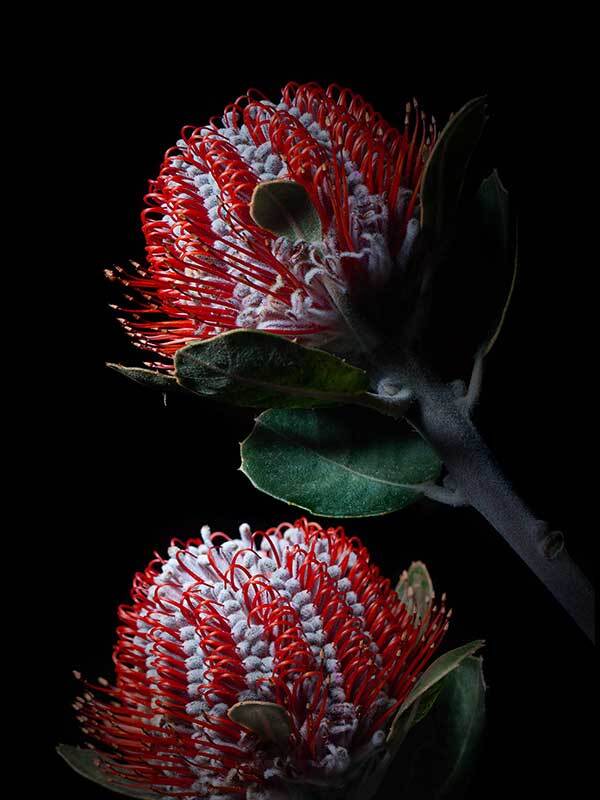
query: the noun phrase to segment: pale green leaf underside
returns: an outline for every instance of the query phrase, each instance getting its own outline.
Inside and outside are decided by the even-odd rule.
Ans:
[[[175,376],[171,374],[137,367],[130,367],[118,364],[110,363],[106,363],[108,367],[118,372],[128,378],[144,386],[161,390],[168,391],[180,389]]]
[[[365,372],[324,351],[308,348],[282,337],[267,333],[247,330],[236,330],[199,343],[195,342],[179,350],[175,358],[177,380],[181,386],[199,394],[243,406],[262,408],[304,408],[337,403],[365,392],[368,387],[368,379]]]
[[[99,755],[96,751],[63,744],[57,747],[58,753],[72,769],[82,776],[112,792],[139,800],[159,800],[161,796],[147,789],[140,789],[137,785],[129,784],[124,780],[114,784],[115,778],[110,776],[99,764]]]

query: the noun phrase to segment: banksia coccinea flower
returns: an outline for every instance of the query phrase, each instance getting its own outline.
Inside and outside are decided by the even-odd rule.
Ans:
[[[340,528],[325,529],[304,519],[254,534],[243,524],[237,540],[203,527],[201,539],[172,543],[167,561],[158,557],[133,581],[133,604],[119,609],[118,642],[115,649],[116,685],[90,685],[75,705],[85,733],[96,750],[101,772],[125,793],[148,797],[181,797],[195,800],[234,797],[261,800],[289,797],[290,786],[309,785],[326,789],[347,785],[365,770],[365,761],[382,748],[390,723],[442,639],[449,615],[443,604],[434,606],[433,592],[408,587],[406,572],[395,592],[372,563],[367,549]]]
[[[403,131],[393,128],[359,96],[336,86],[287,84],[277,105],[254,90],[227,107],[223,116],[198,129],[184,128],[176,147],[167,152],[158,178],[151,183],[143,223],[148,255],[148,268],[137,267],[132,275],[118,269],[122,282],[136,291],[122,321],[137,345],[168,363],[175,351],[190,341],[209,337],[237,328],[253,328],[298,338],[304,344],[348,351],[348,329],[332,298],[332,291],[345,293],[359,285],[375,289],[385,284],[393,271],[405,267],[418,233],[419,187],[426,155],[436,139],[435,125],[409,103]],[[258,184],[285,182],[301,187],[315,215],[312,230],[297,228],[291,237],[258,223],[251,204]]]

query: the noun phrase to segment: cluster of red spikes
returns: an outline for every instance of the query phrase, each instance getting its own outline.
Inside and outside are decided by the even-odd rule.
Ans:
[[[190,795],[198,775],[193,766],[215,776],[214,792],[244,796],[247,784],[263,782],[264,754],[259,746],[240,739],[243,729],[224,714],[209,712],[216,704],[234,705],[247,688],[245,668],[220,603],[202,596],[207,581],[193,571],[186,556],[189,547],[202,544],[197,538],[184,543],[174,540],[180,567],[193,580],[185,589],[174,583],[156,583],[165,562],[159,555],[134,579],[131,605],[119,608],[118,642],[115,648],[116,685],[86,683],[87,691],[75,704],[83,729],[92,744],[105,754],[104,767],[116,780],[153,788],[165,795]],[[421,618],[403,602],[370,559],[369,553],[356,537],[347,537],[342,528],[325,529],[302,518],[292,526],[287,523],[252,535],[250,547],[237,550],[226,569],[219,565],[219,545],[230,538],[220,532],[212,535],[215,546],[207,555],[216,578],[237,591],[241,588],[249,624],[263,626],[265,639],[274,657],[272,677],[268,679],[273,701],[286,708],[293,727],[287,749],[296,767],[316,759],[328,707],[329,677],[321,659],[315,657],[304,636],[297,610],[271,584],[263,572],[250,570],[241,563],[243,554],[253,550],[264,554],[291,572],[303,591],[308,591],[322,621],[327,641],[335,644],[346,700],[355,707],[359,724],[351,748],[367,743],[374,732],[383,729],[397,710],[436,649],[448,625],[449,611],[431,602]],[[196,630],[206,671],[197,695],[207,701],[209,711],[197,717],[185,710],[190,702],[183,645],[168,622],[177,613]],[[331,564],[338,564],[365,613],[355,616],[315,549],[325,539],[328,544]],[[281,548],[284,532],[291,527],[303,530],[303,543]],[[382,692],[390,700],[376,715],[371,712]],[[140,646],[140,619],[148,626],[144,647]],[[148,654],[155,655],[152,678],[147,675]]]
[[[381,196],[388,210],[391,254],[399,250],[407,224],[415,212],[425,158],[436,138],[435,123],[430,124],[415,102],[407,106],[405,125],[401,131],[389,125],[362,97],[337,86],[288,84],[282,91],[282,102],[313,118],[329,136],[330,145],[325,146],[293,115],[267,102],[267,97],[253,89],[226,108],[224,118],[215,117],[202,128],[184,127],[180,146],[167,151],[158,179],[151,181],[142,218],[147,247],[148,267],[135,266],[132,273],[117,267],[114,273],[124,285],[134,290],[122,321],[136,345],[169,362],[176,350],[193,339],[204,338],[238,327],[237,317],[239,309],[232,292],[240,283],[289,307],[293,292],[299,289],[310,291],[272,250],[274,235],[254,224],[249,211],[251,196],[260,178],[223,133],[223,127],[240,129],[244,125],[257,148],[267,141],[286,166],[285,178],[303,184],[319,214],[324,232],[334,230],[340,252],[352,253],[358,248],[353,237],[345,159],[353,162],[370,194]],[[213,228],[204,202],[185,169],[191,167],[210,174],[218,184],[220,213],[229,230],[227,254],[217,245],[223,239]],[[361,267],[354,258],[343,265],[349,273]],[[282,326],[276,333],[297,336],[299,332]],[[402,189],[411,191],[408,201],[401,202]],[[319,333],[313,326],[299,334]]]

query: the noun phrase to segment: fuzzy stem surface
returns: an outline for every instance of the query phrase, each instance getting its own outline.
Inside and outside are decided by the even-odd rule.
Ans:
[[[514,490],[490,449],[484,441],[469,415],[468,406],[449,385],[437,380],[412,359],[401,368],[378,370],[377,383],[388,388],[395,385],[409,391],[415,399],[406,417],[437,452],[467,504],[477,510],[499,533],[537,576],[588,637],[595,642],[594,617],[594,591],[591,583],[568,553],[561,533],[551,530],[545,522],[537,518]]]

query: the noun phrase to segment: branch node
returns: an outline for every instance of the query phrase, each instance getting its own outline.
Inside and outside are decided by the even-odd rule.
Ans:
[[[387,397],[392,397],[398,395],[400,395],[404,388],[395,381],[386,378],[379,382],[377,389],[377,394]],[[403,391],[406,392],[406,389]]]
[[[563,551],[565,542],[563,533],[560,531],[549,531],[545,537],[542,544],[544,555],[548,560],[554,560]]]
[[[483,368],[485,353],[483,350],[479,350],[476,355],[474,360],[470,382],[464,400],[468,412],[472,413],[480,398],[482,388],[483,374]]]
[[[440,486],[436,484],[420,484],[419,488],[423,495],[428,498],[437,502],[454,507],[458,507],[469,506],[468,502],[462,493],[458,488],[450,489],[445,486]]]

